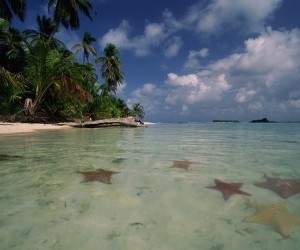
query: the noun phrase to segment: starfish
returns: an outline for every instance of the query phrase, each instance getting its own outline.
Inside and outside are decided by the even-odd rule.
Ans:
[[[293,226],[300,226],[300,218],[295,216],[289,212],[285,204],[283,203],[279,203],[268,205],[256,205],[250,204],[247,201],[247,205],[255,208],[257,213],[252,216],[249,216],[243,219],[244,222],[255,223],[257,223],[265,225],[270,225],[274,230],[280,234],[285,237],[289,237],[289,229]]]
[[[213,180],[215,181],[216,186],[210,186],[206,188],[208,188],[215,189],[221,191],[225,200],[228,200],[230,196],[234,194],[238,194],[250,196],[250,194],[243,191],[239,190],[243,183],[226,183],[221,181],[217,179]]]
[[[170,168],[181,168],[187,171],[189,167],[189,166],[193,163],[187,160],[183,160],[181,161],[173,161],[173,166]]]
[[[269,189],[276,193],[277,194],[281,197],[285,199],[300,192],[300,180],[290,179],[286,179],[269,177],[266,175],[264,176],[266,180],[267,181],[260,183],[254,183],[256,186]]]
[[[84,179],[80,182],[88,182],[97,181],[102,182],[106,184],[111,184],[111,176],[114,174],[120,173],[118,172],[105,170],[101,169],[96,169],[98,170],[90,171],[78,171],[77,173],[83,174],[84,175]]]

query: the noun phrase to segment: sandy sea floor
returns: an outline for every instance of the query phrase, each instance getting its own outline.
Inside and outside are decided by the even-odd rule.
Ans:
[[[264,181],[264,175],[300,178],[299,164],[300,138],[299,125],[272,125],[268,127],[264,125],[236,124],[219,125],[209,124],[160,124],[143,128],[74,129],[41,131],[24,134],[8,134],[0,136],[0,155],[4,156],[0,166],[0,249],[9,249],[155,249],[170,250],[193,249],[222,250],[248,249],[297,250],[300,244],[300,227],[290,227],[290,238],[286,239],[270,226],[242,222],[243,218],[255,214],[255,209],[246,206],[246,197],[259,204],[269,204],[284,202],[291,213],[300,218],[300,193],[284,200],[272,191],[254,186],[253,183]],[[243,182],[242,190],[251,194],[251,196],[234,195],[225,201],[219,191],[205,188],[214,184],[214,178],[229,182]],[[120,172],[112,176],[112,185],[97,182],[81,183],[83,176],[76,171],[94,170],[100,168]],[[188,171],[177,168],[170,168],[175,160],[185,160],[192,162]]]

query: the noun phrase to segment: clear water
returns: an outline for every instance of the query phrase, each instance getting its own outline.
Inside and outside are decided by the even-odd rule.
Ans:
[[[290,231],[291,239],[285,239],[268,226],[242,222],[243,218],[254,214],[254,208],[246,208],[244,195],[233,195],[226,202],[219,191],[204,188],[213,184],[215,178],[228,182],[240,182],[244,183],[241,189],[253,195],[249,198],[259,204],[285,201],[290,212],[300,218],[300,193],[285,200],[271,191],[254,186],[253,183],[263,181],[263,175],[300,178],[300,124],[250,124],[246,123],[234,124],[193,123],[189,124],[160,124],[142,128],[71,129],[13,135],[0,135],[0,155],[21,156],[1,159],[0,164],[0,249],[7,249],[175,249],[206,249],[210,250],[233,249],[299,249],[300,241],[300,227],[292,227]],[[77,171],[97,169],[101,168],[121,172],[112,176],[112,185],[107,185],[99,182],[81,183],[82,177]],[[193,162],[188,171],[177,168],[170,168],[175,160],[185,160]]]

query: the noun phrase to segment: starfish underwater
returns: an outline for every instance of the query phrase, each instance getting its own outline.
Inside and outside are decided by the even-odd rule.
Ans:
[[[111,184],[111,176],[114,174],[120,173],[118,172],[105,170],[101,169],[96,169],[98,170],[90,171],[78,171],[77,173],[84,175],[84,179],[80,182],[88,182],[97,181],[102,182],[106,184]]]
[[[173,168],[181,168],[187,171],[189,167],[189,166],[193,163],[187,160],[183,160],[181,161],[173,161],[173,166],[170,167]]]
[[[248,200],[246,203],[247,205],[256,209],[256,214],[247,217],[243,219],[244,222],[255,223],[266,225],[270,225],[274,230],[280,234],[285,237],[289,237],[289,229],[294,226],[300,226],[300,218],[295,216],[289,212],[285,204],[283,203],[278,203],[267,205],[258,205],[250,204]]]
[[[208,188],[218,190],[223,193],[224,200],[228,200],[230,196],[234,194],[238,194],[250,196],[252,194],[247,193],[243,191],[239,190],[243,183],[226,183],[221,181],[217,179],[213,180],[215,181],[216,186],[210,186],[206,188]]]
[[[266,175],[264,176],[266,180],[265,182],[258,183],[254,183],[254,185],[271,190],[277,194],[281,197],[285,199],[289,198],[291,196],[296,194],[300,192],[300,180],[290,179],[286,179],[269,177]]]

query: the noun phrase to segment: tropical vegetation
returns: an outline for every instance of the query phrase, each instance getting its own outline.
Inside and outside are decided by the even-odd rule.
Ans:
[[[117,89],[124,83],[124,74],[119,56],[120,52],[114,44],[107,44],[100,56],[92,44],[96,40],[89,32],[85,32],[81,43],[75,44],[70,51],[61,40],[55,38],[61,24],[67,28],[76,29],[80,28],[79,15],[80,11],[92,21],[90,12],[94,10],[89,0],[49,0],[48,5],[50,17],[42,16],[36,16],[36,29],[20,31],[11,25],[12,17],[17,16],[22,22],[25,18],[26,6],[26,0],[0,0],[0,115],[2,119],[34,121],[47,120],[53,121],[58,120],[91,118],[96,119],[131,116],[142,119],[145,115],[143,107],[138,102],[129,108],[125,101],[116,96]],[[94,57],[91,63],[90,56]],[[76,57],[82,58],[82,62]]]

